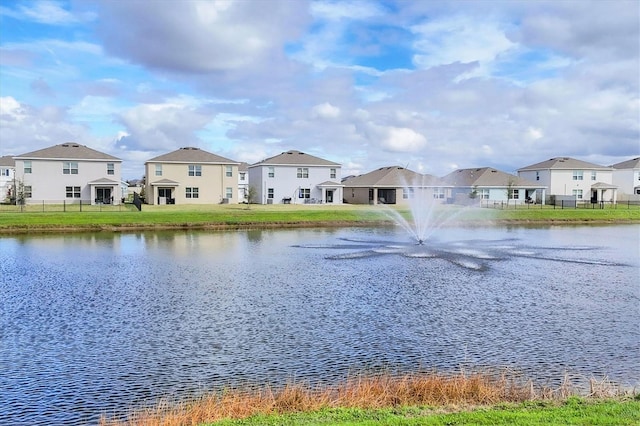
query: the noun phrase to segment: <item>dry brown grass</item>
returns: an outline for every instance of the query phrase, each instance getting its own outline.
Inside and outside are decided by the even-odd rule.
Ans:
[[[163,401],[153,408],[135,411],[125,420],[103,417],[99,423],[103,426],[122,426],[126,425],[157,426],[195,425],[229,418],[238,419],[258,414],[287,413],[319,410],[325,408],[360,408],[364,409],[405,406],[453,406],[488,405],[503,402],[520,402],[537,397],[531,383],[522,381],[505,374],[473,373],[469,374],[462,372],[455,375],[446,375],[430,373],[399,376],[385,375],[367,376],[361,375],[352,377],[335,386],[311,386],[305,383],[292,383],[277,389],[267,386],[257,389],[226,389],[219,393],[212,393],[188,402],[175,404]]]

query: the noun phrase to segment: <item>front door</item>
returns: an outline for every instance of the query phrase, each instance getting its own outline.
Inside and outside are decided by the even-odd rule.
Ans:
[[[326,193],[326,203],[333,203],[333,199],[334,191],[332,190],[327,190]]]
[[[165,204],[169,204],[169,200],[171,200],[171,188],[159,188],[158,191],[158,200],[157,204],[161,205]]]
[[[111,188],[102,188],[98,187],[97,189],[96,187],[96,202],[99,203],[106,204],[110,204],[111,202]]]

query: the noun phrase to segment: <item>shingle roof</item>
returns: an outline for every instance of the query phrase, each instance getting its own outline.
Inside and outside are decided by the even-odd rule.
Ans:
[[[509,174],[490,167],[474,168],[456,170],[443,177],[442,180],[448,185],[460,187],[505,187],[509,186],[518,187],[527,187],[532,188],[539,187],[541,188],[545,186],[527,180],[514,175]]]
[[[177,150],[150,159],[145,163],[156,162],[162,162],[167,163],[171,162],[178,163],[221,164],[239,164],[238,162],[203,150],[195,147],[184,147]]]
[[[618,163],[611,166],[612,167],[616,169],[639,169],[640,167],[640,157],[636,157],[636,158]]]
[[[254,164],[248,167],[253,167],[263,165],[287,165],[310,166],[335,166],[340,167],[339,163],[332,162],[315,156],[294,150],[290,150],[266,159]]]
[[[238,166],[239,173],[240,172],[244,172],[248,171],[248,168],[249,164],[245,162],[240,162]]]
[[[550,169],[563,170],[570,169],[609,170],[611,168],[587,162],[568,157],[557,157],[518,169],[518,171],[537,170],[543,170]]]
[[[389,167],[383,167],[365,174],[345,179],[343,183],[347,187],[390,187],[394,188],[406,186],[415,186],[419,187],[434,186],[439,186],[440,182],[438,178],[434,176],[426,174],[422,174],[397,166],[391,166]]]
[[[1,156],[0,159],[0,166],[11,167],[15,167],[15,161],[13,157],[9,156]]]
[[[69,142],[27,153],[16,156],[13,158],[20,159],[58,159],[81,160],[102,160],[123,161],[120,159],[113,156],[76,143]]]

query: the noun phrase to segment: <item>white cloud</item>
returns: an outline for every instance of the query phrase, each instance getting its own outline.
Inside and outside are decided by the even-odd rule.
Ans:
[[[425,148],[427,144],[426,138],[421,134],[409,128],[387,127],[386,128],[378,129],[378,133],[382,135],[380,143],[383,148],[392,152],[399,152],[408,153],[417,152]]]
[[[327,102],[317,105],[312,108],[312,114],[314,117],[327,119],[336,118],[340,115],[340,108],[337,107]]]

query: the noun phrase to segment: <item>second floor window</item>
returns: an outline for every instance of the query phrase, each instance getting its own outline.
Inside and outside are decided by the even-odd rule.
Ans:
[[[155,176],[162,176],[163,173],[162,168],[162,164],[156,164],[155,167]]]
[[[63,174],[78,174],[78,163],[76,162],[64,162],[63,165]]]
[[[242,172],[240,172],[239,175],[239,180],[243,182],[246,180],[246,173]]]
[[[114,175],[115,173],[114,163],[107,163],[107,174],[110,175]]]
[[[308,178],[309,176],[309,169],[307,168],[297,168],[297,178]]]
[[[10,174],[10,169],[0,169],[0,175],[3,176],[9,176]]]
[[[538,171],[536,171],[536,181],[539,181],[540,179],[540,175]]]
[[[23,172],[26,174],[31,174],[32,172],[32,162],[30,161],[24,161],[24,165]]]
[[[581,170],[576,170],[574,171],[573,172],[573,180],[575,181],[579,180],[582,181],[583,179],[583,171]]]
[[[331,168],[330,171],[330,178],[335,179],[337,175],[336,170],[335,168]]]
[[[226,166],[226,177],[231,177],[233,176],[232,169],[233,171],[232,166],[228,166],[230,165]]]
[[[268,176],[269,178],[273,178],[275,175],[275,168],[270,166],[269,168],[268,166]]]
[[[596,171],[592,171],[591,174],[591,179],[592,181],[596,181]]]
[[[202,165],[189,165],[188,168],[188,176],[200,176],[202,175],[201,166]]]

